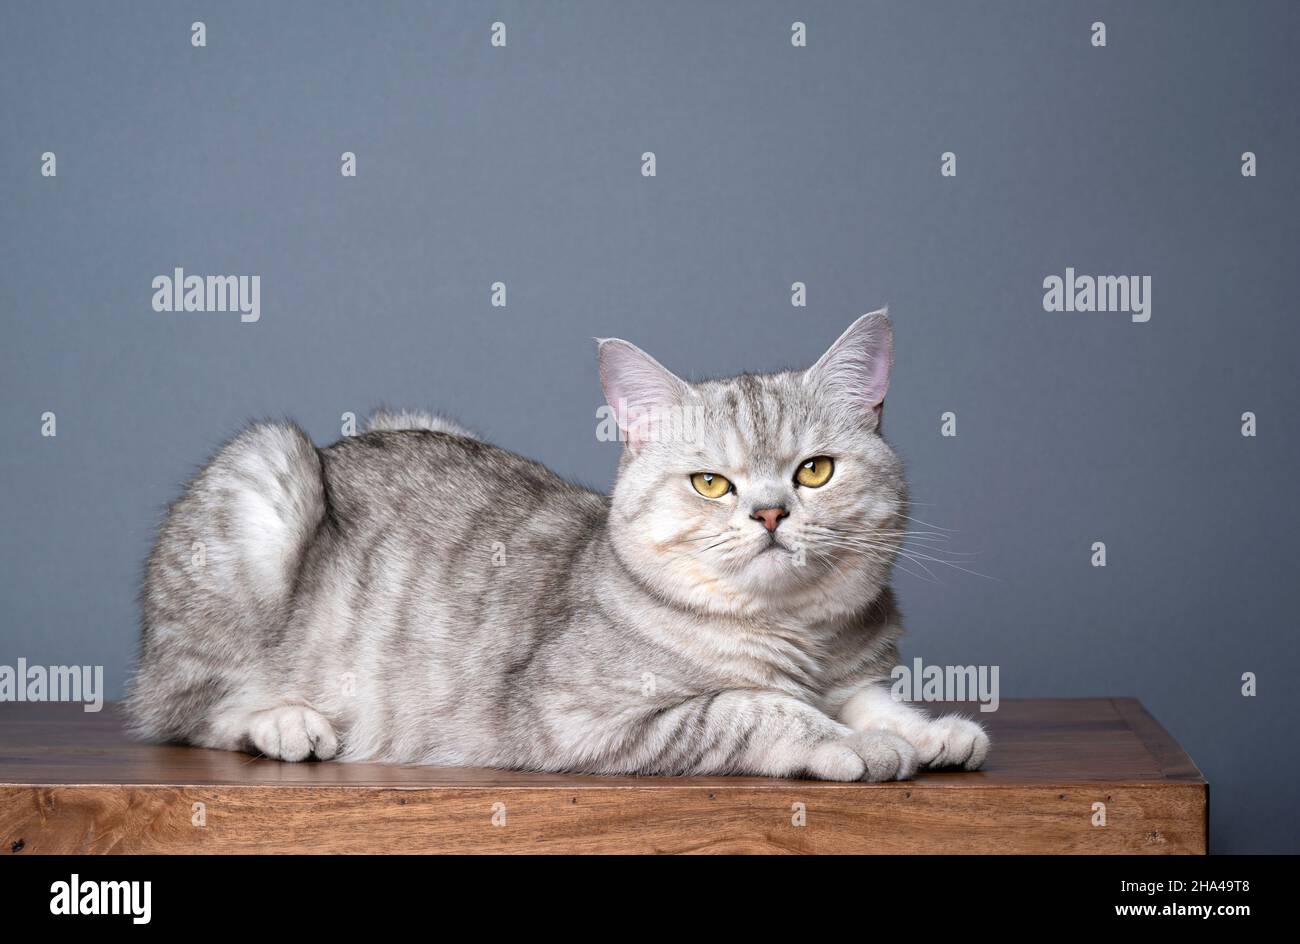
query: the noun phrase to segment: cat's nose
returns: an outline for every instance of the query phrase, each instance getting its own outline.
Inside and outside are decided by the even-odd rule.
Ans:
[[[774,507],[755,510],[751,515],[752,519],[762,522],[767,531],[774,532],[778,527],[782,519],[788,516],[788,511],[782,507]]]

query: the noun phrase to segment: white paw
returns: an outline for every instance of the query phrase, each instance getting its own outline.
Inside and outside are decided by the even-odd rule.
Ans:
[[[255,713],[250,721],[249,737],[256,749],[269,758],[287,761],[301,761],[314,753],[319,760],[328,760],[336,755],[338,748],[338,740],[330,723],[320,714],[309,707],[298,705],[287,705]]]
[[[866,765],[860,755],[845,741],[828,741],[814,748],[809,759],[807,770],[809,776],[814,779],[837,781],[860,781],[866,773]]]
[[[906,740],[884,731],[872,730],[856,733],[841,740],[827,742],[814,749],[810,758],[808,770],[813,777],[826,780],[851,781],[861,780],[880,781],[910,778],[916,772],[918,761],[916,751]]]
[[[987,757],[990,743],[987,735],[979,724],[963,717],[952,715],[931,721],[915,733],[909,732],[909,738],[916,749],[921,765],[929,768],[958,767],[971,770],[979,768]]]

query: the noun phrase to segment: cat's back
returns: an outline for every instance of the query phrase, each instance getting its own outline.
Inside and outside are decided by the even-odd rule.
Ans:
[[[320,450],[329,517],[342,531],[370,526],[421,529],[442,537],[471,532],[484,537],[535,530],[529,523],[570,533],[598,526],[607,514],[608,500],[604,495],[569,482],[537,462],[468,436],[425,430],[374,431],[342,440]]]

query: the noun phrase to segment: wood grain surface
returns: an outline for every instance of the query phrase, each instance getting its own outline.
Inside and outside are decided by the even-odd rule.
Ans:
[[[328,763],[287,764],[235,753],[135,743],[124,735],[115,706],[87,714],[78,705],[0,704],[0,853],[24,855],[46,853],[377,853],[488,852],[511,853],[1205,853],[1207,829],[1207,783],[1174,739],[1134,699],[1004,700],[998,711],[976,715],[990,730],[994,746],[984,771],[923,773],[911,782],[852,784],[751,778],[594,777],[491,770]],[[1094,825],[1096,803],[1105,804],[1105,826]]]

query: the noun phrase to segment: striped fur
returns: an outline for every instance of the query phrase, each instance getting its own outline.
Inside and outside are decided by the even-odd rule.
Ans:
[[[979,766],[989,742],[973,722],[930,718],[891,699],[884,684],[895,661],[900,618],[887,584],[907,505],[901,464],[879,433],[880,407],[891,361],[888,320],[879,312],[860,319],[811,370],[686,384],[625,341],[600,342],[601,375],[611,404],[683,410],[696,420],[690,435],[655,435],[619,414],[629,436],[611,497],[566,482],[540,465],[472,437],[452,422],[424,414],[381,414],[364,434],[318,449],[290,424],[255,424],[224,447],[169,511],[147,567],[141,654],[127,703],[138,735],[296,760],[308,757],[609,773],[742,773],[852,780],[908,777],[918,764]],[[818,454],[834,457],[835,475],[821,488],[800,488],[792,478],[801,461]],[[700,470],[725,475],[737,489],[716,501],[696,493],[689,477]],[[750,517],[755,507],[788,509],[774,533]]]

